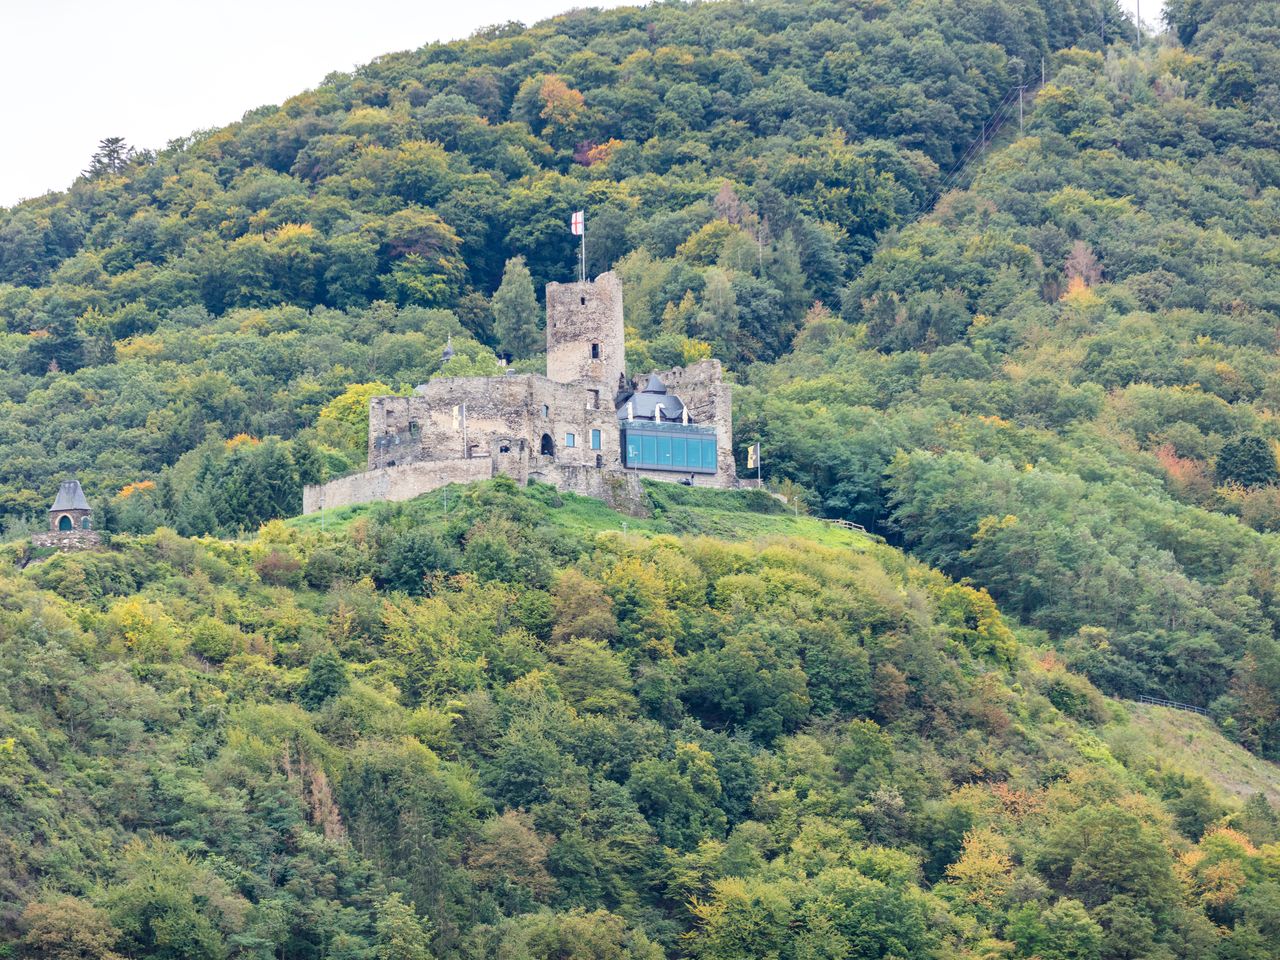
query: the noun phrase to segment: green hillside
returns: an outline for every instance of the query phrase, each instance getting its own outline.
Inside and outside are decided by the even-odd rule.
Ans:
[[[1280,803],[1280,765],[1256,757],[1224,737],[1211,720],[1186,711],[1159,706],[1128,704],[1124,719],[1104,734],[1110,750],[1132,768],[1143,762],[1157,770],[1175,771],[1206,779],[1229,795],[1264,794],[1272,804]]]
[[[1118,711],[1050,654],[1021,644],[984,592],[954,583],[872,539],[822,544],[807,538],[817,522],[733,504],[682,506],[689,535],[654,532],[680,505],[640,524],[573,497],[499,481],[370,509],[327,526],[271,523],[249,542],[115,535],[108,549],[40,559],[13,543],[0,570],[0,900],[0,930],[18,956],[587,958],[1259,956],[1273,948],[1278,826],[1270,807],[1151,763],[1133,744],[1114,756],[1102,739]],[[698,533],[734,515],[744,531],[732,540]]]
[[[73,186],[0,212],[0,958],[264,960],[891,960],[1235,960],[1280,956],[1280,823],[1272,806],[1280,747],[1280,360],[1280,3],[1169,0],[1167,33],[1140,38],[1112,0],[725,0],[575,13],[393,55],[155,152],[106,142]],[[632,372],[718,356],[735,382],[735,446],[762,441],[765,476],[791,499],[650,485],[651,518],[625,518],[592,501],[501,481],[300,518],[300,487],[364,465],[368,397],[426,382],[452,337],[451,374],[541,369],[538,289],[573,272],[569,211],[587,209],[589,270],[621,274]],[[60,480],[75,473],[93,502],[104,549],[57,556],[29,545]],[[1126,705],[1144,693],[1204,706],[1213,720]],[[866,537],[824,520],[865,523]]]

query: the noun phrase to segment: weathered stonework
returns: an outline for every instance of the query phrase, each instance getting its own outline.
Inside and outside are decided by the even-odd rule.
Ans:
[[[687,428],[716,436],[715,470],[686,475],[674,470],[628,468],[625,464],[620,420],[631,408],[624,400],[644,388],[645,379],[626,381],[621,282],[610,272],[591,282],[547,285],[547,375],[524,374],[495,377],[437,377],[405,397],[374,397],[369,404],[368,470],[304,490],[303,513],[366,502],[409,499],[452,482],[467,482],[503,474],[523,485],[532,479],[602,500],[632,514],[648,510],[639,477],[726,488],[738,486],[732,451],[731,387],[723,382],[720,361],[709,360],[659,373],[670,395],[667,411],[650,414],[671,429],[682,425],[669,414],[683,406]]]
[[[547,284],[546,293],[547,378],[562,383],[581,383],[598,386],[603,400],[612,399],[625,372],[623,305],[621,281],[614,273],[608,272],[587,283]]]
[[[94,530],[77,529],[60,531],[54,530],[32,535],[30,539],[33,546],[39,548],[51,548],[66,552],[92,549],[101,545],[100,535]]]
[[[91,508],[78,481],[73,478],[61,482],[57,496],[48,512],[50,530],[32,536],[31,543],[38,548],[53,548],[64,551],[89,549],[100,545],[100,538],[92,528]]]

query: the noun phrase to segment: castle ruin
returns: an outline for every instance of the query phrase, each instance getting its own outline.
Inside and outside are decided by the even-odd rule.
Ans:
[[[628,380],[625,362],[622,285],[611,271],[592,281],[548,284],[546,291],[546,375],[519,374],[491,377],[436,377],[406,397],[375,397],[370,402],[367,470],[304,489],[303,513],[373,501],[409,499],[452,482],[468,482],[507,474],[523,486],[534,479],[635,512],[643,509],[642,477],[721,489],[739,486],[732,451],[731,387],[723,382],[720,361],[710,359]]]

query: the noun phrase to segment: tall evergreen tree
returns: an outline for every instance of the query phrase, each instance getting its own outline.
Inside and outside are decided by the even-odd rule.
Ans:
[[[134,156],[134,151],[122,137],[109,137],[100,141],[97,148],[92,156],[88,167],[83,173],[86,177],[94,178],[107,174],[121,173]]]
[[[492,304],[495,331],[501,350],[516,359],[528,358],[538,352],[542,346],[542,335],[539,323],[539,309],[530,272],[523,256],[516,256],[506,261],[501,283],[493,298]]]

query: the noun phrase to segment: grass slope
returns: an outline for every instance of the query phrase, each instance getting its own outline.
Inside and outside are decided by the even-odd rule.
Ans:
[[[1273,804],[1280,803],[1280,765],[1259,758],[1226,738],[1211,719],[1186,711],[1150,705],[1126,704],[1127,722],[1117,723],[1104,732],[1104,738],[1114,754],[1133,770],[1147,768],[1157,771],[1171,770],[1204,778],[1228,796],[1243,800],[1253,793],[1263,793]]]

